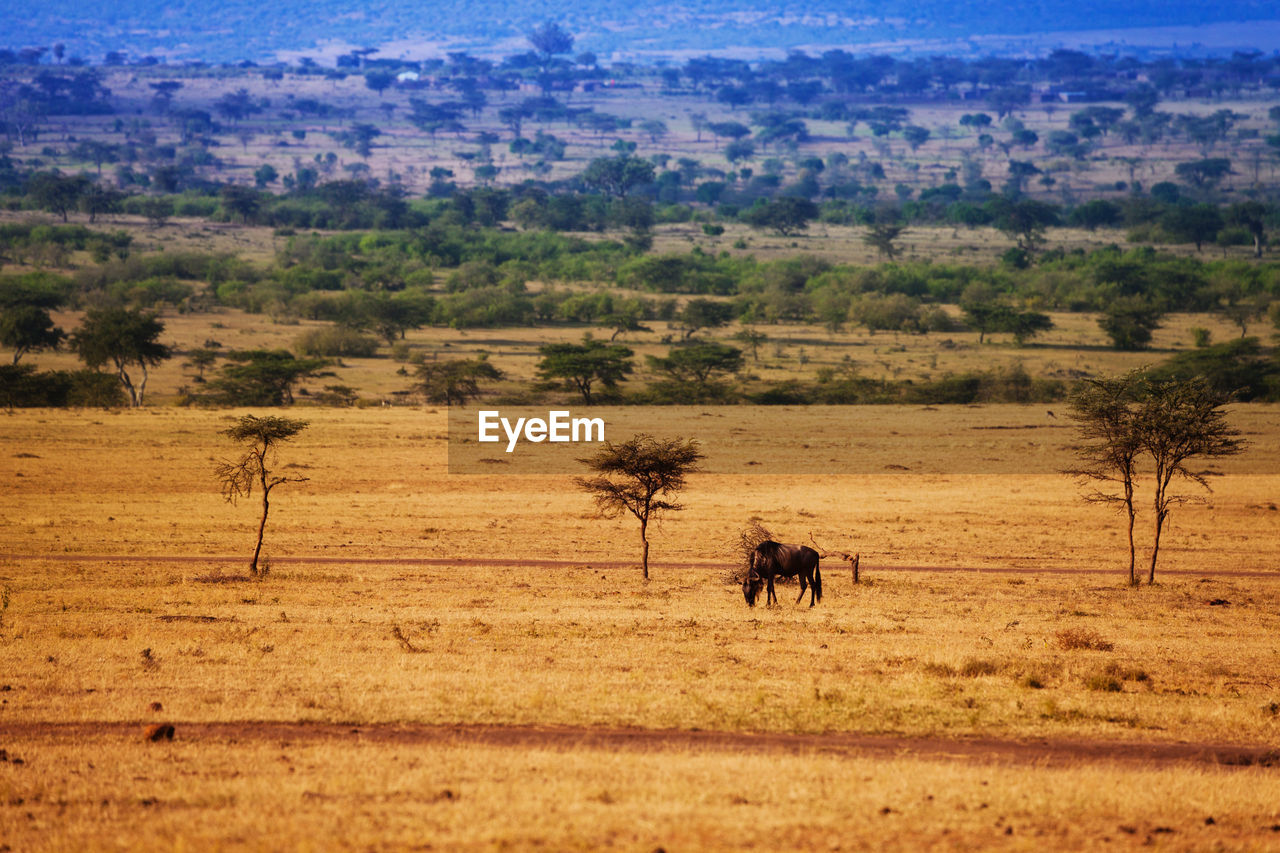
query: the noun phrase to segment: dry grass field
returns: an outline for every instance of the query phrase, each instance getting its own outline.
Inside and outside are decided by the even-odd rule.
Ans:
[[[447,475],[444,411],[410,408],[290,411],[312,423],[279,461],[311,479],[274,492],[265,579],[244,579],[257,508],[220,499],[211,466],[233,450],[218,434],[239,413],[161,408],[128,412],[20,411],[0,418],[0,479],[11,484],[0,520],[0,750],[0,844],[25,849],[529,848],[598,849],[1093,848],[1103,844],[1266,849],[1280,841],[1280,778],[1268,753],[1280,737],[1280,590],[1275,407],[1238,406],[1234,417],[1259,451],[1215,480],[1211,501],[1175,510],[1155,588],[1124,587],[1119,517],[1081,501],[1074,483],[1055,474],[699,475],[654,537],[652,581],[640,580],[635,525],[597,519],[566,476]],[[748,609],[732,579],[736,531],[755,516],[785,539],[862,552],[864,582],[856,587],[838,559],[824,562],[824,601],[814,609],[793,605],[795,586],[782,586],[780,607]],[[1028,423],[1029,407],[967,409],[980,426]],[[173,723],[173,741],[144,741],[150,723]],[[1188,745],[1171,754],[1134,752],[1143,744]]]

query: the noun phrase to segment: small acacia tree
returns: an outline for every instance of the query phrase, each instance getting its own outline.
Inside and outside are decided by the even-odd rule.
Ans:
[[[418,367],[417,373],[419,381],[413,386],[414,390],[424,395],[428,402],[463,406],[481,393],[480,383],[500,380],[504,374],[487,361],[485,356],[474,359],[456,359],[447,361],[425,362]]]
[[[886,257],[889,261],[893,261],[897,252],[897,248],[894,244],[906,229],[905,225],[889,222],[883,222],[872,225],[868,233],[863,236],[863,243],[876,249],[879,254]]]
[[[1191,459],[1216,458],[1240,453],[1244,447],[1237,430],[1228,425],[1223,407],[1230,397],[1217,392],[1201,377],[1153,381],[1139,370],[1117,379],[1092,380],[1072,401],[1072,416],[1078,423],[1085,442],[1078,450],[1083,465],[1067,472],[1082,479],[1118,485],[1119,492],[1099,490],[1084,496],[1086,500],[1122,504],[1128,519],[1130,585],[1137,585],[1133,534],[1136,515],[1134,492],[1142,458],[1150,459],[1155,519],[1147,584],[1153,584],[1164,525],[1173,506],[1193,500],[1194,496],[1178,493],[1173,487],[1175,479],[1189,481],[1210,490],[1205,474],[1187,467]]]
[[[1070,416],[1077,422],[1080,436],[1085,441],[1076,449],[1082,464],[1065,472],[1084,481],[1100,484],[1097,488],[1085,494],[1084,499],[1091,502],[1118,504],[1126,514],[1129,554],[1129,584],[1137,585],[1134,533],[1136,514],[1134,499],[1134,481],[1141,444],[1136,424],[1137,373],[1131,373],[1118,378],[1088,380],[1082,389],[1072,398]]]
[[[274,475],[270,471],[275,464],[278,445],[290,440],[308,426],[308,422],[273,416],[261,417],[246,414],[233,426],[221,432],[247,449],[239,460],[218,462],[215,472],[227,501],[234,504],[239,497],[250,497],[256,485],[261,495],[262,512],[259,524],[256,544],[250,566],[250,574],[255,577],[259,576],[259,561],[269,507],[270,492],[277,486],[286,483],[308,481],[307,477],[290,477]]]
[[[632,350],[626,346],[606,343],[586,337],[582,344],[554,343],[543,345],[538,349],[542,357],[537,367],[541,379],[547,383],[563,385],[578,390],[587,406],[597,401],[592,390],[598,386],[612,392],[632,370]]]
[[[648,566],[649,544],[647,533],[649,522],[665,512],[684,509],[672,498],[684,489],[687,475],[696,471],[699,461],[704,458],[695,441],[681,438],[663,439],[644,434],[639,434],[618,445],[608,442],[593,456],[579,460],[595,472],[596,476],[575,478],[575,484],[593,496],[598,510],[604,517],[616,517],[628,512],[640,522],[643,576],[647,580],[649,576]]]
[[[1186,466],[1189,461],[1198,458],[1216,458],[1236,454],[1245,449],[1239,431],[1228,425],[1223,407],[1229,396],[1216,392],[1201,376],[1183,380],[1176,379],[1153,383],[1147,391],[1139,415],[1139,437],[1143,450],[1150,456],[1154,469],[1154,535],[1149,572],[1148,583],[1153,583],[1163,527],[1172,506],[1190,501],[1193,497],[1170,491],[1174,478],[1189,481],[1211,491],[1205,475]]]
[[[0,346],[13,348],[12,364],[16,365],[22,356],[28,352],[46,349],[57,350],[66,336],[62,330],[54,325],[48,311],[42,306],[26,304],[0,309]]]
[[[155,314],[121,308],[104,308],[88,310],[82,325],[71,337],[71,346],[89,368],[96,370],[110,362],[116,369],[116,374],[135,407],[142,405],[148,378],[148,370],[171,356],[171,349],[158,341],[164,327]],[[135,366],[140,370],[141,380],[136,386],[128,370]]]

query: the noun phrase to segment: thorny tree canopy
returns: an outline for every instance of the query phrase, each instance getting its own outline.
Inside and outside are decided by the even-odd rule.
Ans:
[[[592,494],[602,515],[612,517],[628,512],[645,522],[652,515],[664,511],[679,511],[683,506],[667,498],[684,489],[686,475],[697,470],[697,464],[703,458],[696,441],[680,438],[666,439],[640,434],[618,445],[609,442],[593,456],[581,460],[599,475],[587,478],[574,478],[577,485]]]
[[[219,463],[215,472],[222,485],[224,497],[231,502],[242,496],[247,497],[251,494],[255,480],[264,491],[268,491],[276,485],[287,482],[302,482],[307,478],[269,477],[269,467],[273,462],[277,446],[291,439],[308,426],[308,421],[273,416],[261,417],[246,414],[233,426],[223,431],[224,435],[241,444],[247,445],[247,453],[237,461]]]

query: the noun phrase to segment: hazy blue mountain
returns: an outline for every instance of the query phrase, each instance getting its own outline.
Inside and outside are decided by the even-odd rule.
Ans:
[[[542,0],[370,0],[361,4],[331,0],[114,0],[94,4],[79,0],[9,0],[0,14],[0,41],[10,48],[64,43],[68,54],[98,61],[108,49],[172,59],[268,60],[301,52],[319,56],[347,47],[378,46],[384,56],[441,56],[445,50],[464,50],[483,55],[509,53],[524,49],[522,34],[541,21],[556,20],[577,36],[577,49],[612,55],[690,54],[716,50],[755,52],[860,45],[887,51],[1007,52],[1066,44],[1200,44],[1220,48],[1252,46],[1268,52],[1279,47],[1280,4],[1273,0],[1027,0],[1019,4],[1000,0],[808,0],[799,3],[774,0],[698,0],[653,6],[620,0],[581,0],[573,5]],[[1240,22],[1270,22],[1274,25],[1231,26]]]

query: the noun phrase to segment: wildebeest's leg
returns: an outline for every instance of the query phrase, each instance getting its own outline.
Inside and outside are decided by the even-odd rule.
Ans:
[[[769,575],[767,583],[767,605],[770,606],[777,603],[776,591],[775,590],[775,576]]]
[[[803,570],[797,573],[800,589],[798,597],[796,601],[797,605],[801,601],[808,587],[807,577],[807,573]]]

